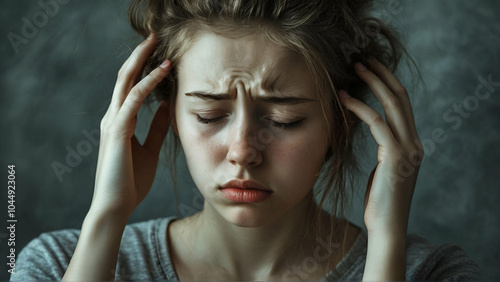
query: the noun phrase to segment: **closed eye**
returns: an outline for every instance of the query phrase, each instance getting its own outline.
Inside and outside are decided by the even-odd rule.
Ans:
[[[295,128],[299,126],[304,120],[305,119],[301,119],[293,122],[287,123],[278,122],[271,119],[266,119],[270,122],[271,126],[278,127],[276,128],[286,129]],[[210,119],[202,118],[201,116],[197,115],[196,116],[197,121],[203,124],[210,124],[219,122],[224,118],[227,116],[221,116],[216,118]]]
[[[196,115],[196,118],[198,122],[205,124],[215,123],[223,119],[226,116],[216,117],[218,118],[209,119],[203,118],[198,115]]]

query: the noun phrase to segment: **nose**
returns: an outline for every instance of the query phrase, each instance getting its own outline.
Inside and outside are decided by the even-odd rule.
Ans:
[[[262,152],[263,148],[259,144],[257,141],[256,134],[253,134],[255,130],[252,130],[251,125],[248,121],[243,121],[235,124],[233,129],[228,137],[228,146],[227,159],[231,164],[236,165],[243,167],[253,167],[257,166],[261,164],[263,159]]]
[[[228,150],[226,158],[231,164],[243,167],[250,167],[258,166],[262,161],[262,154],[263,146],[257,141],[257,133],[260,128],[258,124],[253,121],[249,111],[242,110],[231,125],[233,127],[229,130],[228,143]],[[243,86],[238,84],[237,87],[239,91],[238,96],[240,96],[241,109],[246,108],[245,104],[249,102]]]

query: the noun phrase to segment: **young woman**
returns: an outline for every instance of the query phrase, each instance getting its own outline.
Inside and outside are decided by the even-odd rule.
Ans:
[[[109,280],[113,278],[127,280],[362,280],[472,280],[478,277],[478,267],[454,244],[436,246],[415,235],[407,235],[409,210],[423,152],[416,130],[407,92],[393,74],[404,49],[395,35],[384,23],[369,16],[371,1],[294,0],[146,1],[136,0],[130,5],[131,26],[147,39],[139,45],[120,69],[110,105],[101,123],[101,137],[94,193],[90,209],[79,232],[67,230],[44,234],[29,244],[19,257],[15,279]],[[161,148],[169,130],[173,139],[169,146],[181,143],[193,181],[205,199],[203,210],[186,218],[171,217],[128,225],[129,216],[148,193],[153,182]],[[378,162],[369,179],[364,208],[365,230],[347,221],[342,215],[355,167],[353,147],[356,126],[365,122],[378,145]],[[139,108],[154,88],[159,104],[144,144],[140,144],[134,135]],[[371,91],[384,107],[385,118],[363,102]],[[168,155],[175,160],[175,151]]]

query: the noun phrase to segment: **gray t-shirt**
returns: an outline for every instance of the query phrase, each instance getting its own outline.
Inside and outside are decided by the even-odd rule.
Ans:
[[[171,261],[170,252],[166,240],[167,224],[176,217],[166,217],[127,225],[124,231],[118,257],[117,268],[109,271],[116,274],[115,280],[178,280]],[[418,236],[410,234],[407,238],[407,256],[406,279],[415,281],[430,280],[478,280],[480,275],[478,266],[464,252],[461,248],[454,244],[433,245],[426,240]],[[15,274],[10,277],[10,281],[49,280],[61,280],[73,254],[81,230],[73,229],[66,229],[41,234],[22,249],[16,262]],[[330,274],[320,281],[333,280],[362,280],[363,272],[366,258],[367,236],[366,231],[362,231],[348,253]]]

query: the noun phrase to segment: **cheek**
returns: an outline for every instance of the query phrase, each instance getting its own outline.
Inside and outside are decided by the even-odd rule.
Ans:
[[[290,133],[284,132],[284,134],[277,139],[276,146],[268,153],[273,154],[274,150],[276,153],[276,157],[282,162],[299,167],[316,169],[321,168],[324,156],[326,153],[328,147],[326,141],[327,139],[325,127],[320,118],[314,118],[302,129]]]
[[[270,146],[266,154],[270,162],[270,168],[273,172],[274,177],[276,181],[283,183],[290,187],[292,186],[298,189],[305,189],[302,187],[312,187],[318,176],[324,164],[324,157],[327,151],[327,145],[325,141],[326,137],[323,130],[309,130],[296,135],[280,138]]]
[[[190,118],[188,114],[180,114],[178,122],[179,137],[181,142],[189,169],[193,176],[205,171],[206,172],[212,170],[218,161],[223,157],[222,154],[221,141],[200,129],[200,125],[192,117]]]
[[[275,148],[270,148],[269,154],[271,154],[270,158],[274,159],[277,166],[285,168],[286,167],[295,170],[307,171],[320,169],[322,165],[323,157],[326,151],[324,143],[321,142],[317,139],[311,136],[298,136],[295,138],[290,138],[284,142],[276,143],[276,146],[272,146]]]

